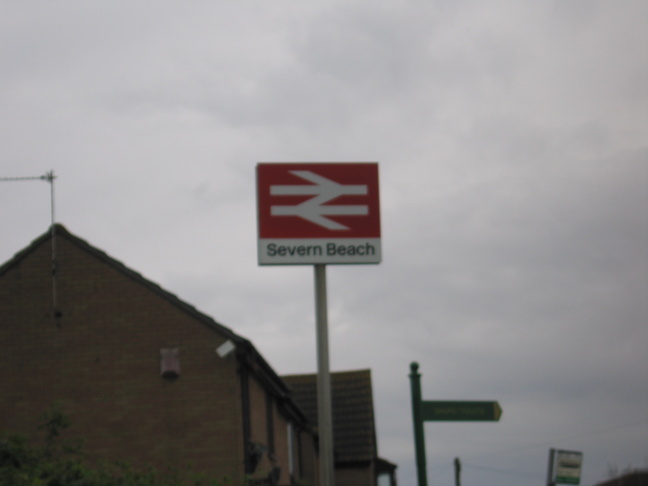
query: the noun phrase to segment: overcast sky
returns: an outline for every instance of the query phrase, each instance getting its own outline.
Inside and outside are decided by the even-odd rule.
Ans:
[[[55,170],[55,218],[72,232],[252,341],[279,374],[316,372],[313,273],[312,267],[258,267],[256,249],[255,164],[260,161],[378,161],[382,210],[383,264],[328,267],[331,369],[372,369],[380,455],[398,464],[399,485],[416,484],[408,373],[410,361],[419,361],[424,399],[498,400],[504,412],[499,423],[429,423],[425,426],[430,486],[453,484],[453,458],[462,458],[464,486],[534,486],[544,484],[549,447],[584,452],[583,486],[605,479],[609,467],[648,467],[648,3],[644,0],[567,0],[295,1],[0,1],[0,177],[39,176]],[[39,181],[0,182],[0,261],[5,262],[50,225],[50,186]]]

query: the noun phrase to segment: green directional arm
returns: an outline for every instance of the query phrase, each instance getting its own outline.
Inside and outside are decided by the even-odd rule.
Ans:
[[[499,421],[502,411],[498,402],[494,401],[422,401],[420,407],[421,417],[423,421]]]

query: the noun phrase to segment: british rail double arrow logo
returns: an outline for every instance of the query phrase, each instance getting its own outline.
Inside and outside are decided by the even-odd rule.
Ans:
[[[329,218],[326,216],[366,216],[369,211],[368,205],[327,205],[328,202],[345,195],[368,195],[368,185],[344,185],[307,170],[295,170],[289,172],[302,179],[312,183],[307,185],[270,185],[270,194],[274,196],[314,196],[297,205],[274,205],[270,207],[270,215],[275,216],[292,216],[301,218],[329,230],[338,231],[348,230],[348,227]]]

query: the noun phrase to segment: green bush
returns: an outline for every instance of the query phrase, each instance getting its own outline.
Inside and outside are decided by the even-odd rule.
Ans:
[[[24,436],[0,434],[0,486],[112,486],[116,485],[131,486],[225,486],[225,483],[192,472],[170,471],[160,472],[151,468],[143,471],[135,469],[126,464],[117,462],[111,463],[92,464],[85,460],[81,443],[62,439],[61,432],[70,426],[70,420],[62,411],[59,405],[55,405],[43,414],[39,429],[44,431],[44,445],[32,445]]]

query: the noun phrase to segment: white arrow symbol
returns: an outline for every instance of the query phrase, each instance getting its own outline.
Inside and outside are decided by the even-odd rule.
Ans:
[[[341,195],[366,195],[368,191],[367,185],[343,185],[309,171],[297,171],[289,171],[298,177],[311,182],[316,185],[280,185],[270,186],[270,195],[311,195],[316,196],[297,205],[289,206],[278,205],[271,207],[271,216],[298,216],[313,223],[331,230],[345,230],[349,228],[326,217],[326,216],[347,215],[361,216],[368,214],[368,205],[323,205]]]

